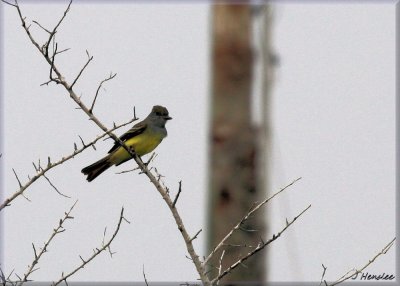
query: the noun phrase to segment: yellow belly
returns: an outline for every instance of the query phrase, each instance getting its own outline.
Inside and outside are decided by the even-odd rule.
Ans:
[[[125,141],[125,144],[129,147],[133,148],[137,155],[142,156],[146,154],[151,152],[159,145],[163,138],[159,135],[153,133],[149,134],[143,133],[139,135]],[[131,158],[131,155],[122,147],[120,147],[111,154],[110,159],[114,164],[118,164]]]

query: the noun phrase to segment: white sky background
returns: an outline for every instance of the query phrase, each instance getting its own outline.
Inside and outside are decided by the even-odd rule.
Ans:
[[[270,247],[269,279],[276,281],[317,281],[322,273],[321,263],[328,266],[327,279],[335,279],[354,267],[361,266],[395,236],[395,4],[288,4],[275,5],[274,45],[281,62],[277,71],[273,97],[273,123],[274,139],[271,189],[276,190],[301,175],[303,179],[269,206],[271,231],[277,232],[284,225],[286,217],[291,218],[310,203],[313,208]],[[119,75],[106,84],[98,99],[94,112],[107,126],[129,120],[136,105],[136,115],[142,120],[155,104],[166,105],[174,119],[166,124],[169,135],[156,150],[158,155],[154,163],[173,193],[177,191],[178,181],[183,180],[183,191],[177,204],[189,232],[193,234],[205,227],[208,111],[209,88],[210,8],[207,4],[154,4],[74,4],[57,34],[60,49],[69,47],[73,50],[59,56],[56,63],[70,81],[86,61],[85,48],[95,57],[74,89],[89,105],[99,82],[113,71]],[[193,265],[187,258],[184,243],[164,202],[144,175],[131,174],[116,175],[114,172],[133,168],[133,162],[111,169],[89,184],[79,170],[106,154],[112,141],[101,141],[96,146],[48,173],[53,183],[73,200],[60,197],[43,178],[36,182],[26,193],[31,203],[20,197],[2,213],[5,220],[4,248],[5,270],[23,274],[33,258],[31,242],[40,247],[67,209],[78,199],[73,215],[75,219],[64,224],[67,231],[56,237],[31,278],[35,280],[58,280],[62,271],[69,272],[81,262],[78,255],[86,259],[101,242],[105,225],[109,235],[114,230],[122,204],[131,225],[123,224],[111,248],[116,252],[112,259],[105,252],[73,277],[79,281],[143,281],[142,268],[144,263],[148,281],[192,281],[197,278]],[[101,132],[58,86],[40,87],[48,78],[49,68],[22,30],[15,9],[3,6],[5,47],[4,58],[5,123],[4,178],[2,188],[7,197],[19,188],[11,169],[15,169],[23,182],[35,173],[31,161],[46,162],[49,155],[54,161],[73,152],[73,141],[80,145],[79,134],[87,143]],[[66,6],[43,3],[22,5],[23,12],[29,21],[36,20],[46,27],[53,27]],[[369,273],[395,273],[395,253],[393,248],[388,254],[380,258],[368,269]],[[204,231],[195,242],[196,249],[203,255],[205,246]],[[46,36],[37,27],[31,26],[37,36]]]

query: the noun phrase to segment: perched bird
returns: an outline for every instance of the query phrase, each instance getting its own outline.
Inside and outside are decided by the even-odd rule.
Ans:
[[[135,153],[139,156],[142,156],[154,150],[167,135],[167,131],[165,125],[168,120],[172,119],[169,115],[168,111],[164,106],[155,105],[149,115],[142,121],[136,124],[119,138],[120,140],[124,142],[127,147],[132,148]],[[90,182],[106,170],[113,165],[117,166],[133,158],[124,147],[122,147],[119,143],[115,142],[113,147],[109,150],[108,155],[96,162],[82,169],[83,174],[87,175],[87,180]]]

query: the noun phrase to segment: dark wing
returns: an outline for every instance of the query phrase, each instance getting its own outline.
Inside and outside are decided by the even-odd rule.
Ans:
[[[131,138],[136,136],[142,133],[146,129],[147,125],[147,124],[142,121],[143,122],[140,122],[135,125],[120,137],[119,138],[120,140],[124,142]],[[120,144],[116,142],[115,142],[113,147],[110,149],[108,153],[111,153],[121,146],[120,145]]]

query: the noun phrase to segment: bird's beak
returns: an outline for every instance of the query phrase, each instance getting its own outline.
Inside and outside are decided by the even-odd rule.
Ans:
[[[173,118],[169,116],[165,116],[164,119],[167,120],[171,120]]]

